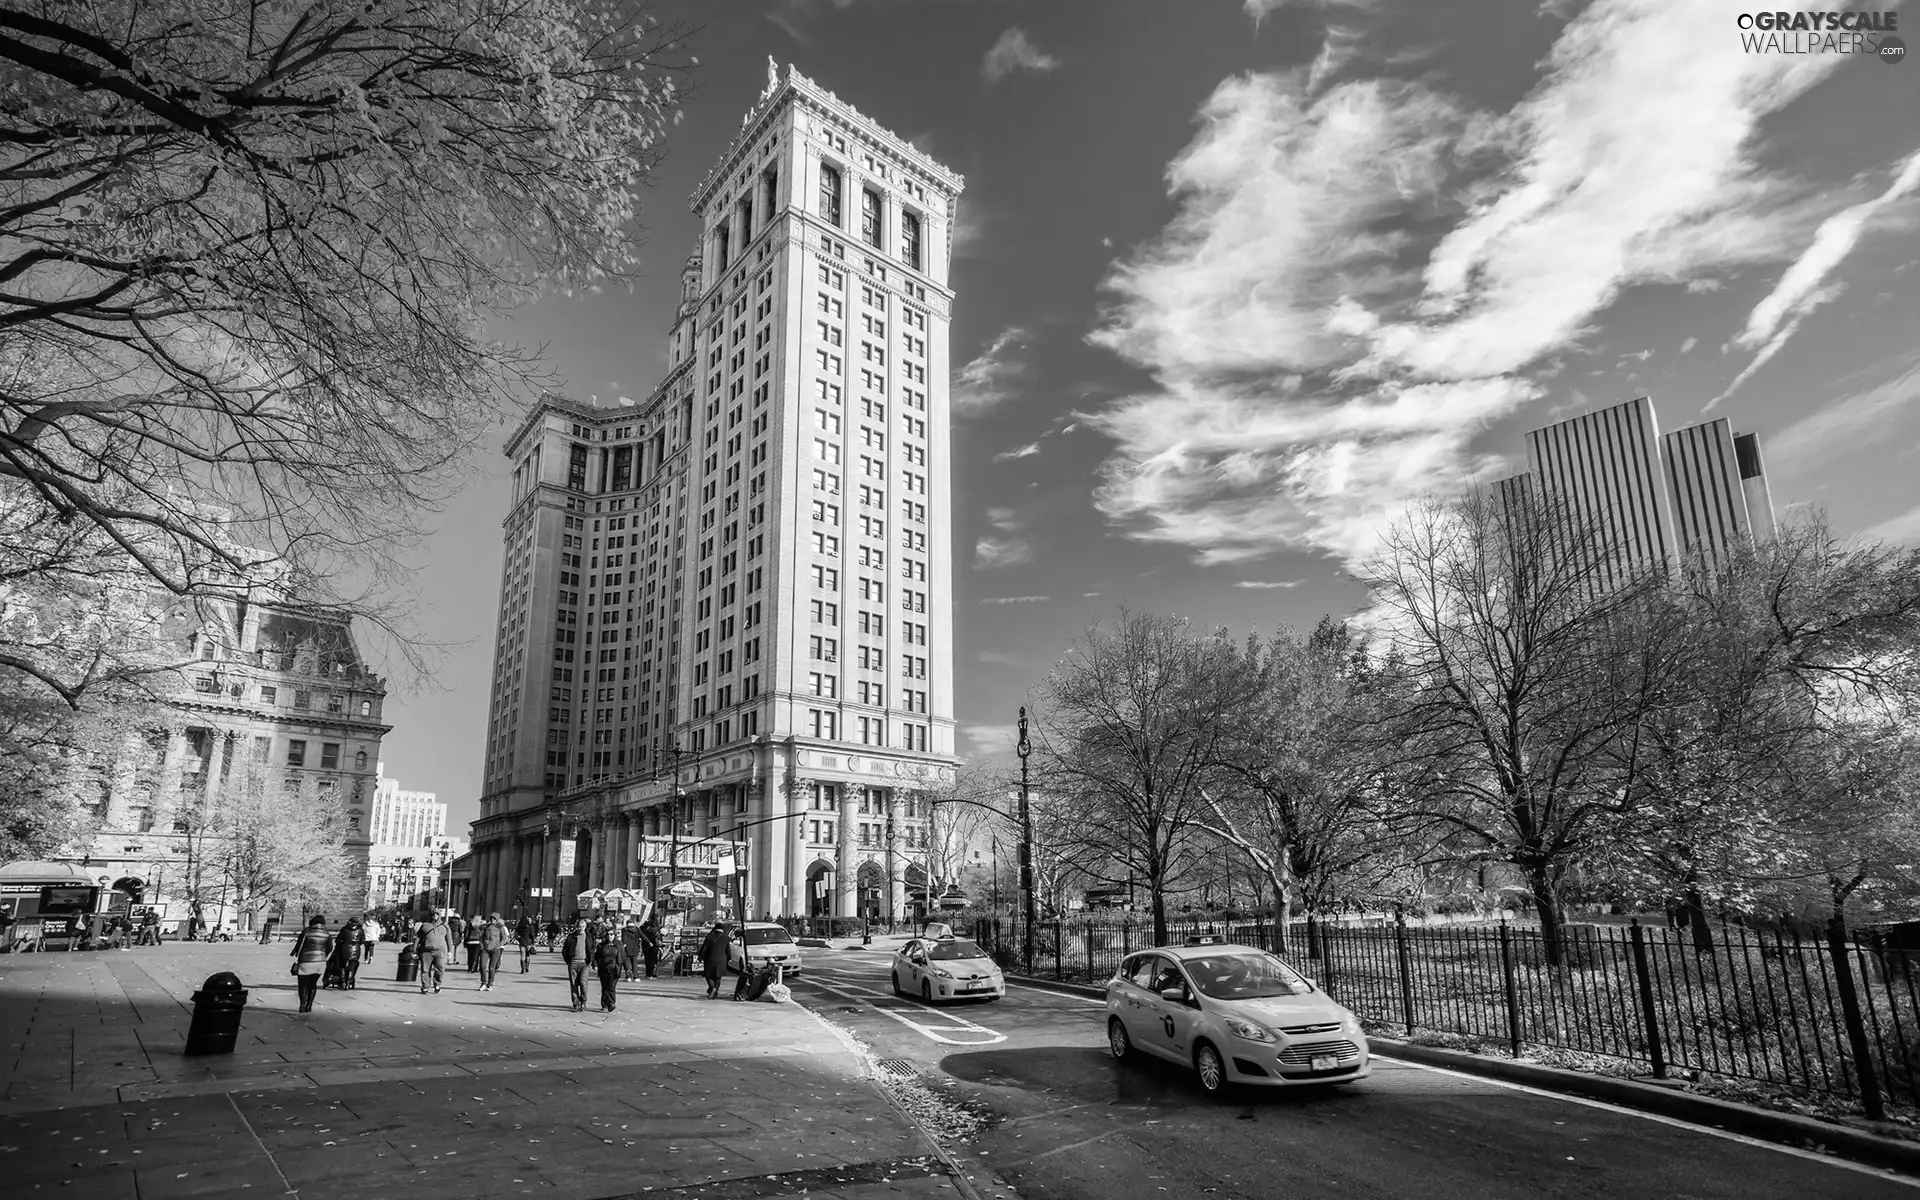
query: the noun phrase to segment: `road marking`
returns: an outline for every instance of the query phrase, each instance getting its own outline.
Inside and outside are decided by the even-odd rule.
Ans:
[[[1823,1154],[1658,1114],[1628,1108],[1602,1101],[1550,1091],[1529,1086],[1396,1058],[1382,1052],[1375,1052],[1375,1057],[1403,1066],[1512,1090],[1533,1096],[1575,1104],[1642,1119],[1750,1146],[1762,1148],[1920,1188],[1920,1181],[1883,1168],[1877,1168],[1832,1155]]]
[[[1005,1041],[1007,1035],[945,1013],[939,1015],[953,1024],[929,1025],[910,1019],[894,1009],[882,1007],[867,997],[883,995],[863,987],[856,991],[815,980],[814,985],[858,1002],[870,1009],[911,1028],[933,1041],[949,1045],[974,1047],[990,1045]],[[903,1001],[917,1007],[935,1011],[917,1001]],[[982,1036],[962,1038],[945,1036],[949,1034],[969,1034]]]
[[[1019,988],[1024,991],[1028,991],[1068,1000],[1076,1000],[1084,1004],[1104,1009],[1107,1003],[1104,999],[1096,999],[1075,994],[1055,991],[1051,989],[1036,987],[1029,985],[1008,983],[1009,988]]]

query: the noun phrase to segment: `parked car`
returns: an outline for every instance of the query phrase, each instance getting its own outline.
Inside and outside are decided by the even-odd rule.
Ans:
[[[1107,986],[1108,1036],[1112,1055],[1123,1062],[1145,1054],[1195,1069],[1204,1092],[1218,1093],[1230,1083],[1265,1086],[1350,1083],[1370,1074],[1370,1051],[1356,1016],[1275,955],[1254,947],[1195,939],[1186,945],[1155,948],[1128,956]]]
[[[894,992],[917,996],[928,1004],[938,999],[972,999],[995,1000],[1006,995],[1005,976],[984,950],[971,940],[948,938],[940,939],[917,938],[908,941],[895,953],[891,971]]]
[[[748,969],[756,971],[770,964],[781,965],[786,976],[798,975],[803,970],[803,957],[800,949],[786,929],[780,924],[749,922],[735,928],[730,944],[729,969],[736,972],[742,969],[743,958]]]

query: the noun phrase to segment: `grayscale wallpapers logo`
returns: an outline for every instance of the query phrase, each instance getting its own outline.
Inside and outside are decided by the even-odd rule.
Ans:
[[[1783,11],[1738,14],[1735,19],[1744,52],[1751,54],[1802,56],[1841,54],[1875,58],[1887,63],[1903,62],[1907,51],[1903,40],[1897,35],[1898,13],[1893,11]]]

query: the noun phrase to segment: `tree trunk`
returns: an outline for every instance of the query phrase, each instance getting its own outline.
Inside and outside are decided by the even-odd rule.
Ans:
[[[1698,953],[1711,953],[1714,948],[1713,934],[1708,921],[1703,895],[1699,888],[1697,874],[1689,869],[1684,896],[1684,904],[1694,949]]]
[[[1156,875],[1148,878],[1152,907],[1154,946],[1165,946],[1168,941],[1168,930],[1164,881]]]
[[[1529,884],[1539,918],[1547,966],[1557,968],[1565,965],[1565,919],[1556,884],[1548,867],[1544,866],[1529,868]]]

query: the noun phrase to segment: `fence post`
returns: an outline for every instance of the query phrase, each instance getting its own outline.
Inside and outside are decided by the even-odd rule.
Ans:
[[[1885,1120],[1884,1102],[1853,977],[1844,916],[1837,911],[1828,923],[1828,944],[1835,970],[1836,990],[1854,1063],[1865,1115],[1871,1120]]]
[[[1055,955],[1056,980],[1064,979],[1062,945],[1062,922],[1057,919],[1055,925],[1054,947]]]
[[[1395,922],[1395,936],[1404,1022],[1410,1037],[1414,1031],[1413,1000],[1410,961],[1404,910],[1396,907]]]
[[[1086,962],[1088,978],[1090,982],[1097,979],[1094,961],[1095,940],[1093,924],[1089,922],[1085,927]]]
[[[1646,1032],[1652,1074],[1654,1078],[1665,1078],[1666,1066],[1660,1032],[1660,1026],[1643,929],[1636,918],[1630,921],[1630,941],[1638,995]]]
[[[1504,919],[1500,925],[1499,939],[1509,1040],[1512,1055],[1517,1059],[1521,1052],[1521,1029],[1519,1017],[1516,974],[1510,926]]]
[[[1130,942],[1132,915],[1130,911],[1121,924],[1122,944],[1122,958],[1130,956],[1131,952]]]

